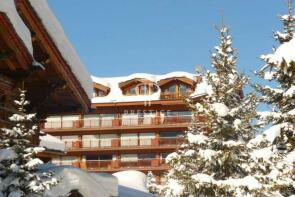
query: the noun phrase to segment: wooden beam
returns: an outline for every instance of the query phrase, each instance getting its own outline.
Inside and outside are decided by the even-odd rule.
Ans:
[[[51,64],[53,66],[60,78],[65,80],[72,91],[74,96],[80,104],[83,109],[83,111],[88,112],[90,105],[90,100],[87,95],[85,91],[82,87],[81,84],[73,73],[70,67],[61,55],[59,50],[54,43],[42,23],[42,22],[36,14],[28,1],[24,0],[16,0],[17,6],[22,13],[23,19],[26,23],[30,30],[36,33],[37,38],[40,42],[41,46],[45,48],[46,53],[50,56]]]

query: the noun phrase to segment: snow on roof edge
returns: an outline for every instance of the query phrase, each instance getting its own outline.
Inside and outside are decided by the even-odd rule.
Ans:
[[[62,27],[52,12],[48,5],[46,0],[29,0],[30,5],[38,16],[47,32],[50,37],[58,49],[62,56],[69,66],[72,72],[80,83],[82,88],[83,88],[89,99],[91,99],[93,91],[92,88],[92,81],[90,76],[79,57],[76,51],[70,42],[65,33]]]
[[[153,94],[149,95],[126,96],[122,94],[122,91],[119,86],[119,83],[128,81],[133,79],[140,78],[147,79],[151,81],[156,84],[159,81],[163,79],[167,79],[175,77],[185,77],[194,80],[196,75],[191,73],[179,71],[178,71],[160,75],[156,75],[145,73],[135,73],[127,76],[115,77],[99,77],[91,76],[93,82],[103,85],[110,88],[110,91],[108,95],[103,97],[95,97],[92,99],[92,103],[107,103],[126,102],[147,101],[159,100],[160,96],[161,90],[159,90]]]
[[[4,0],[0,1],[0,12],[2,12],[6,15],[13,27],[15,32],[22,41],[24,45],[30,54],[33,56],[33,48],[32,44],[31,35],[30,31],[21,18],[17,11],[14,0],[7,0],[3,1]]]
[[[47,134],[43,136],[41,136],[39,137],[40,141],[40,146],[41,146],[47,149],[51,150],[55,150],[63,152],[65,151],[64,142],[59,139],[58,138],[48,134]]]

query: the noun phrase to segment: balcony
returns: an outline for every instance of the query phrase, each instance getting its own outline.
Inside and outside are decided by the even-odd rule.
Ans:
[[[192,92],[176,93],[166,92],[162,92],[160,96],[160,99],[163,100],[183,100],[189,97]]]
[[[136,149],[134,150],[146,149],[150,150],[151,148],[156,149],[160,149],[160,148],[164,149],[167,148],[174,149],[176,148],[183,143],[184,139],[185,138],[179,137],[164,137],[160,138],[150,138],[144,139],[146,138],[140,139],[141,138],[131,139],[121,139],[117,138],[111,139],[99,139],[93,140],[71,141],[65,141],[65,148],[68,152],[73,151],[87,151],[92,150],[96,151],[115,150],[127,150]]]
[[[108,172],[120,171],[129,169],[136,170],[168,170],[168,166],[165,162],[164,159],[160,159],[153,158],[149,159],[145,159],[125,160],[103,160],[83,161],[79,162],[79,161],[68,163],[70,162],[64,163],[66,162],[57,163],[57,165],[72,165],[76,167],[81,167],[79,168],[91,171]]]
[[[156,127],[165,127],[178,126],[187,127],[189,123],[193,120],[191,115],[184,115],[182,116],[163,116],[147,117],[129,118],[125,117],[121,118],[112,118],[106,119],[102,118],[98,119],[88,119],[64,121],[49,121],[41,125],[41,128],[46,130],[71,129],[107,129],[130,128],[135,127],[133,128]]]

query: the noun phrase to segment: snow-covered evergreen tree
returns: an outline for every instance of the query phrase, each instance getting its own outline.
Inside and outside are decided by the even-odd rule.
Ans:
[[[29,196],[35,193],[36,194],[40,193],[49,188],[57,182],[55,178],[50,178],[52,173],[51,172],[40,174],[42,175],[36,173],[38,165],[43,163],[40,159],[36,158],[36,154],[44,150],[42,147],[34,146],[31,142],[32,138],[37,135],[38,127],[34,123],[35,114],[26,114],[25,107],[30,103],[25,98],[26,90],[20,90],[20,98],[14,101],[17,108],[18,113],[13,115],[9,118],[13,125],[12,129],[3,128],[1,133],[0,150],[0,196],[11,197]]]
[[[158,186],[156,182],[156,179],[153,173],[151,172],[153,171],[148,171],[146,178],[146,185],[147,189],[150,193],[157,194],[158,192]]]
[[[293,17],[291,1],[289,0],[288,5],[289,11],[287,15],[280,16],[280,18],[283,23],[284,29],[284,33],[276,32],[274,38],[279,41],[280,45],[272,54],[262,55],[261,58],[266,64],[257,72],[263,79],[271,81],[271,86],[277,86],[275,87],[256,85],[255,87],[261,95],[261,101],[267,104],[271,107],[271,111],[263,112],[260,113],[260,121],[266,124],[270,124],[272,126],[263,132],[263,134],[259,135],[249,143],[249,147],[254,148],[255,149],[252,155],[253,158],[257,163],[258,172],[256,174],[265,184],[267,191],[275,192],[285,196],[288,196],[295,193],[295,150],[295,88],[295,41],[293,28],[295,20],[295,15]]]
[[[256,128],[251,124],[256,115],[256,98],[254,94],[243,96],[243,88],[248,84],[248,78],[244,75],[237,72],[236,65],[237,58],[236,51],[232,46],[232,39],[226,26],[222,25],[218,30],[219,34],[219,45],[215,47],[216,52],[211,54],[211,60],[215,73],[208,71],[204,77],[202,84],[198,85],[196,94],[199,96],[198,89],[204,89],[206,94],[200,103],[194,104],[190,99],[188,102],[195,115],[195,119],[191,127],[186,133],[185,142],[178,151],[169,155],[166,160],[169,164],[171,168],[167,176],[167,182],[162,192],[167,196],[242,196],[248,194],[252,194],[259,190],[260,184],[251,174],[251,168],[248,161],[251,157],[247,142],[254,137]],[[201,126],[198,117],[204,117],[206,120]]]

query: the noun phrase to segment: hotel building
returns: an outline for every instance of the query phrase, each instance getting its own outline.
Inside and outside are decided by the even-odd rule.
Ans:
[[[130,169],[144,172],[151,171],[156,175],[158,182],[163,173],[169,169],[165,161],[166,156],[176,150],[183,141],[183,135],[193,116],[183,100],[193,93],[201,80],[200,76],[184,72],[175,72],[164,75],[136,74],[124,77],[100,78],[96,77],[92,77],[93,83],[94,96],[92,100],[92,109],[90,113],[81,113],[71,114],[65,113],[48,117],[42,126],[44,132],[59,138],[64,142],[66,153],[64,156],[58,156],[53,159],[52,162],[59,165],[73,165],[92,172],[106,172],[111,173]]]

